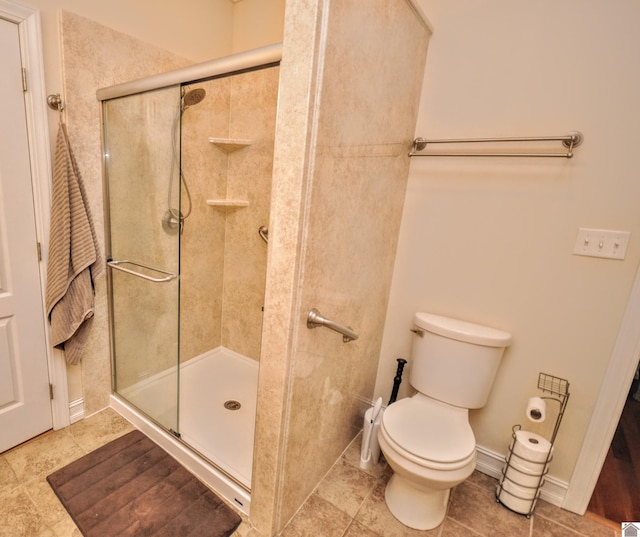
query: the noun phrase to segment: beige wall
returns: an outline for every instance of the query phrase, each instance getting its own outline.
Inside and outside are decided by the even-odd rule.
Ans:
[[[202,61],[229,54],[232,50],[233,4],[226,0],[186,0],[182,2],[167,1],[150,3],[144,0],[123,0],[105,1],[83,0],[23,0],[27,4],[40,10],[45,68],[45,83],[49,93],[64,93],[62,49],[59,18],[60,10],[67,10],[156,47],[163,49],[193,61]],[[56,122],[54,113],[50,113],[51,134],[53,138]],[[217,31],[211,32],[212,26]]]
[[[258,398],[256,440],[251,519],[263,533],[271,535],[287,522],[361,428],[361,415],[372,394],[409,164],[407,150],[413,135],[429,32],[405,0],[369,2],[365,8],[358,0],[335,2],[290,3],[287,7],[276,140],[270,246]],[[306,316],[313,307],[340,323],[352,326],[360,338],[345,344],[340,335],[325,328],[307,329]]]
[[[640,257],[638,203],[640,192],[635,154],[639,143],[637,97],[640,93],[640,74],[635,67],[634,52],[640,48],[635,22],[640,19],[640,4],[632,0],[609,2],[513,2],[508,0],[472,1],[420,0],[434,26],[416,135],[435,138],[546,135],[562,135],[574,129],[584,132],[585,140],[572,159],[413,159],[412,163],[375,395],[389,396],[397,357],[410,355],[410,328],[414,311],[430,311],[486,324],[513,332],[513,345],[505,354],[489,403],[470,417],[480,446],[505,454],[513,423],[523,423],[527,397],[534,394],[539,371],[567,378],[571,384],[571,397],[558,439],[550,475],[569,481],[613,348]],[[632,231],[631,240],[625,261],[573,256],[572,252],[579,226]],[[408,394],[407,374],[402,392]]]
[[[251,49],[282,41],[284,21],[285,0],[242,0],[234,4],[233,21],[232,53]]]

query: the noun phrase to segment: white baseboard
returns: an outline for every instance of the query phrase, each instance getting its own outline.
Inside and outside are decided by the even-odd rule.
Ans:
[[[505,462],[505,458],[503,455],[496,453],[481,446],[476,446],[477,456],[476,469],[481,472],[497,479],[501,477]],[[568,488],[568,483],[547,474],[541,491],[540,498],[558,507],[562,507],[564,503]]]
[[[84,402],[82,398],[69,402],[69,419],[71,424],[81,420],[84,418]]]

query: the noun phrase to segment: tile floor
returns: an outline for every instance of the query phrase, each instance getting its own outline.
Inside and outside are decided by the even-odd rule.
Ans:
[[[495,480],[477,472],[467,481],[453,490],[445,523],[432,531],[418,531],[407,528],[396,521],[386,508],[384,501],[384,487],[391,473],[383,464],[368,473],[358,469],[359,445],[356,440],[348,449],[281,533],[281,537],[502,537],[617,537],[620,531],[562,510],[541,501],[530,519],[511,513],[494,501]],[[112,410],[108,409],[60,431],[50,432],[0,455],[0,537],[81,537],[80,533],[45,480],[46,475],[134,428]],[[233,537],[261,537],[245,519]]]
[[[452,491],[446,519],[439,527],[429,531],[412,530],[399,523],[388,510],[384,501],[384,490],[392,471],[383,464],[373,471],[365,472],[359,469],[359,442],[357,438],[325,477],[311,496],[281,533],[281,537],[419,537],[620,537],[620,529],[565,511],[540,500],[530,519],[511,512],[495,501],[496,480],[477,471],[469,479]]]
[[[81,537],[81,534],[66,511],[60,503],[45,479],[48,474],[129,431],[134,427],[112,410],[108,409],[85,420],[76,423],[67,428],[46,433],[30,441],[0,455],[0,537]]]

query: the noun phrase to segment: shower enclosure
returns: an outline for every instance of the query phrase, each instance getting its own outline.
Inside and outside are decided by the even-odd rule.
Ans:
[[[267,256],[268,227],[279,66],[261,55],[236,69],[214,62],[209,76],[189,68],[151,79],[100,90],[98,94],[103,103],[105,202],[113,388],[118,397],[177,442],[195,452],[225,478],[249,493],[251,482],[258,365]]]

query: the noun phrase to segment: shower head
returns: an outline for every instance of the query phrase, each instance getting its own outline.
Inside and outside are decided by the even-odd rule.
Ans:
[[[200,103],[204,99],[206,95],[206,91],[202,88],[195,88],[188,91],[183,95],[182,100],[182,110],[183,112],[189,107]]]

